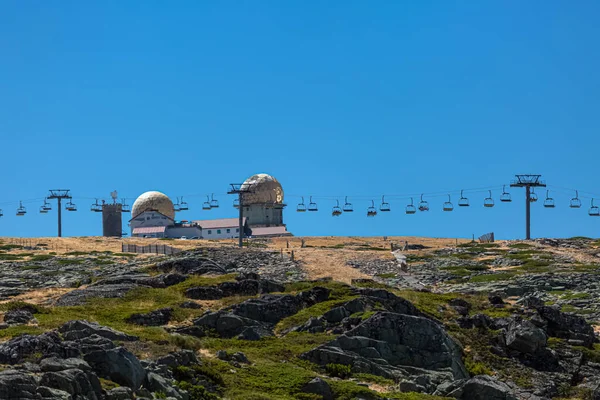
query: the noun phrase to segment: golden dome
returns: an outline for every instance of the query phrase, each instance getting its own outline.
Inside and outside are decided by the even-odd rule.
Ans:
[[[273,177],[267,174],[261,173],[262,174],[257,174],[250,177],[242,184],[242,189],[249,189],[253,191],[250,193],[245,193],[242,195],[244,204],[259,204],[266,203],[283,204],[284,198],[283,190],[281,184]]]
[[[132,217],[134,218],[146,211],[157,211],[166,216],[174,220],[175,214],[173,204],[169,197],[162,193],[157,191],[148,191],[139,196],[134,203],[132,209]]]

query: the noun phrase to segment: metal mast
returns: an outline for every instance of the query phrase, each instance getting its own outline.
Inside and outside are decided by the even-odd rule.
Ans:
[[[231,184],[231,189],[227,194],[238,194],[239,223],[239,247],[242,248],[243,246],[243,203],[243,194],[252,192],[250,185],[238,184]]]
[[[541,175],[525,174],[515,175],[517,179],[511,182],[510,187],[525,187],[526,213],[526,239],[529,240],[531,239],[530,230],[530,212],[531,198],[530,196],[532,187],[546,187],[546,184],[540,180]]]
[[[61,203],[62,199],[71,199],[70,190],[61,189],[49,190],[49,196],[46,197],[49,199],[57,199],[58,223],[58,237],[62,237],[62,212]]]

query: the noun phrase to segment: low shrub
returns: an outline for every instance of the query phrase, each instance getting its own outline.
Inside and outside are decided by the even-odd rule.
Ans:
[[[348,378],[352,375],[351,368],[350,366],[341,364],[328,364],[324,367],[326,371],[330,376],[337,377],[344,379]]]

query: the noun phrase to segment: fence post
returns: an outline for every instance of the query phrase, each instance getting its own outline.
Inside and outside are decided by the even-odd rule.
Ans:
[[[295,260],[294,251],[293,249],[291,252],[291,260],[294,261]]]

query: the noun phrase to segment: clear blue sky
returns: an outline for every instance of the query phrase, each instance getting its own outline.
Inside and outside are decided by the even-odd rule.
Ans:
[[[15,217],[16,200],[43,198],[49,188],[71,188],[81,212],[64,214],[64,235],[101,235],[101,215],[88,212],[92,197],[107,197],[112,189],[131,199],[148,190],[160,190],[171,196],[226,192],[229,182],[239,182],[258,171],[272,174],[283,184],[289,206],[284,215],[290,231],[298,235],[415,235],[463,237],[493,231],[501,238],[524,236],[523,190],[513,190],[514,203],[500,204],[495,190],[496,208],[483,209],[484,192],[469,194],[473,207],[442,213],[443,197],[429,197],[431,212],[408,216],[402,212],[406,201],[390,197],[392,213],[366,219],[367,198],[380,202],[380,195],[440,192],[501,185],[518,173],[542,173],[548,184],[599,194],[600,70],[600,4],[596,1],[373,1],[338,1],[175,1],[88,1],[84,2],[2,1],[0,16],[0,143],[1,149],[0,236],[43,236],[56,234],[56,209],[46,216],[36,213],[41,201],[26,203],[30,211],[24,218]],[[584,205],[579,211],[566,207],[573,192],[552,192],[558,208],[545,210],[539,202],[533,206],[533,237],[600,236],[600,219],[586,216],[591,196],[580,193]],[[349,195],[358,212],[334,219],[330,215],[333,200],[319,199],[320,213],[297,214],[294,210],[298,195],[327,197]],[[178,217],[182,219],[236,216],[229,197],[219,197],[225,207],[209,212],[200,210],[203,197],[187,197],[191,209]]]

